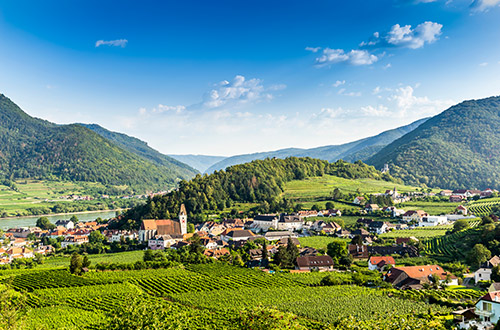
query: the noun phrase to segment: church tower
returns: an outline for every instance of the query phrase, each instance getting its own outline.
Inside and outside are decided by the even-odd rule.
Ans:
[[[186,234],[187,232],[187,214],[186,209],[184,204],[181,204],[179,216],[179,219],[181,231],[182,234]]]

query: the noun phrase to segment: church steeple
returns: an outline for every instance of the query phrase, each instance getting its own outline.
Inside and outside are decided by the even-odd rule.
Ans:
[[[187,232],[187,214],[186,209],[184,204],[181,204],[179,215],[179,220],[182,234],[186,234]]]

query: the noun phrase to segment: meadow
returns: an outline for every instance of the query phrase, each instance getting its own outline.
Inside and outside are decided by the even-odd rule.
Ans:
[[[407,211],[412,210],[423,210],[431,215],[439,215],[450,214],[454,213],[456,208],[461,204],[459,203],[454,203],[443,201],[445,202],[436,202],[414,201],[402,203],[397,205],[398,208],[403,209]]]

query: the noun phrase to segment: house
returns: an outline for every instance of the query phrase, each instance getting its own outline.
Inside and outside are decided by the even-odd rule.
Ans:
[[[288,244],[288,238],[281,238],[277,243],[277,245],[282,245],[287,246]],[[294,237],[290,237],[291,241],[292,239],[292,244],[297,245],[295,246],[300,246],[300,242],[299,242],[298,238]]]
[[[184,204],[182,204],[179,212],[178,220],[168,220],[164,219],[160,220],[154,220],[150,219],[142,221],[141,226],[139,232],[139,241],[144,242],[148,241],[158,235],[161,236],[165,235],[169,235],[173,238],[179,239],[183,239],[183,235],[187,233],[187,215],[186,210]]]
[[[402,216],[402,221],[407,222],[411,222],[413,221],[420,222],[423,217],[428,215],[425,211],[421,210],[412,210],[405,212]]]
[[[371,219],[359,218],[361,219],[358,219],[356,223],[358,224],[362,224],[366,226],[367,226],[372,222],[375,220]]]
[[[500,282],[496,282],[492,283],[488,289],[488,292],[500,291]]]
[[[155,237],[148,240],[148,248],[154,250],[164,250],[164,249],[169,247],[174,244],[177,240],[173,239],[170,235],[156,235]]]
[[[397,254],[401,256],[415,257],[419,257],[419,252],[417,247],[410,245],[397,245],[393,246],[367,246],[368,253],[371,255],[392,255]]]
[[[75,225],[73,221],[69,220],[57,220],[55,224],[56,226],[60,226],[64,227],[64,228],[69,230],[70,229],[74,229],[75,227]]]
[[[319,253],[318,252],[316,249],[308,247],[304,247],[306,248],[300,249],[299,254],[301,256],[315,256]]]
[[[471,192],[469,190],[465,189],[455,189],[457,190],[453,190],[452,195],[459,196],[461,196],[463,198],[468,198],[473,196]]]
[[[498,191],[493,189],[487,188],[489,189],[484,189],[486,190],[481,191],[480,196],[482,198],[492,197],[494,193],[497,193]]]
[[[370,212],[378,211],[379,210],[379,206],[376,204],[367,204],[365,207],[365,211]]]
[[[468,210],[465,206],[461,205],[459,205],[456,209],[456,213],[459,214],[461,214],[465,216],[468,214]]]
[[[301,217],[305,218],[310,217],[317,217],[318,215],[318,211],[308,210],[304,210],[302,211],[298,211],[297,214],[298,215]],[[323,216],[323,213],[322,214]]]
[[[12,234],[13,237],[18,238],[27,238],[28,236],[31,232],[28,228],[22,227],[24,228],[11,228],[7,230],[7,234],[8,233]]]
[[[275,231],[271,232],[267,232],[264,236],[268,241],[271,241],[285,239],[297,237],[297,235],[292,232],[288,231]]]
[[[500,265],[500,258],[497,256],[493,256],[491,259],[482,264],[480,268],[474,273],[474,279],[477,284],[480,281],[489,281],[491,280],[492,268],[496,266]]]
[[[372,221],[368,226],[368,230],[371,232],[378,234],[382,234],[386,232],[387,228],[387,224],[385,222],[381,221]]]
[[[281,214],[277,225],[277,230],[288,230],[293,231],[300,230],[302,229],[304,225],[304,221],[302,217],[295,215],[291,215]]]
[[[220,248],[222,249],[208,249],[204,251],[204,254],[209,257],[217,259],[220,257],[227,255],[230,255],[230,251],[229,250],[225,248]]]
[[[490,322],[494,324],[498,322],[500,317],[500,291],[496,291],[492,292],[489,292],[483,296],[479,300],[475,306],[475,313],[480,316],[481,321],[486,322]]]
[[[461,202],[465,199],[467,199],[463,196],[459,195],[451,195],[449,198],[449,202],[457,203]]]
[[[197,226],[196,230],[200,232],[206,232],[211,235],[214,236],[219,236],[226,228],[222,223],[218,223],[213,221],[207,221],[201,225]]]
[[[443,190],[438,193],[442,196],[451,196],[453,192],[452,190]]]
[[[428,227],[442,225],[447,223],[448,221],[447,217],[445,216],[425,216],[419,221],[418,226],[421,227]]]
[[[10,260],[17,258],[33,258],[34,254],[32,250],[26,247],[9,247],[5,252],[8,256]]]
[[[387,213],[391,214],[392,217],[398,217],[405,213],[405,211],[401,209],[397,209],[397,208],[393,206],[389,206],[384,208],[383,207],[382,211]]]
[[[222,225],[226,228],[241,228],[245,227],[246,222],[244,220],[240,219],[225,219],[224,221],[223,219]]]
[[[330,256],[305,256],[301,257],[299,256],[296,260],[297,265],[296,269],[300,270],[319,271],[328,271],[333,270],[334,265],[333,260]]]
[[[395,266],[395,261],[393,257],[389,256],[372,256],[368,261],[368,266],[369,270],[375,270],[382,271],[386,266],[390,265]]]
[[[327,210],[322,212],[323,214],[323,216],[334,217],[338,217],[342,216],[342,214],[341,210],[337,209],[329,209]]]
[[[89,241],[88,238],[88,236],[77,235],[73,235],[71,236],[67,236],[64,241],[61,242],[61,246],[62,248],[66,248],[71,245],[79,245],[90,242]]]
[[[355,198],[353,202],[355,204],[359,205],[363,205],[365,202],[365,198],[360,196],[359,196]]]
[[[348,247],[348,251],[351,256],[356,259],[365,259],[369,257],[368,247],[364,245],[359,245],[349,244]]]
[[[277,229],[278,227],[279,216],[277,215],[269,214],[271,215],[258,215],[253,218],[253,228],[263,231],[267,231],[272,228],[273,229]]]
[[[350,231],[342,229],[339,230],[335,233],[337,237],[344,238],[350,238],[352,236]]]
[[[256,236],[252,231],[248,230],[233,228],[235,229],[226,229],[221,235],[221,239],[227,242],[230,241],[244,241],[248,240],[248,239]]]
[[[408,244],[413,242],[417,242],[419,241],[416,237],[410,236],[412,237],[400,237],[396,238],[396,244],[399,245]]]
[[[423,266],[392,267],[387,273],[384,278],[384,280],[390,283],[395,287],[401,289],[409,288],[420,289],[424,283],[431,283],[431,279],[435,273],[439,278],[440,283],[448,281],[452,285],[458,285],[458,279],[452,274],[444,271],[440,265],[425,265]]]

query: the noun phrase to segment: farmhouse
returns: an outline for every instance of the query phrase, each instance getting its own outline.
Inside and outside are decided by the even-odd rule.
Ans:
[[[295,238],[298,236],[292,232],[288,231],[274,231],[270,232],[267,232],[263,237],[270,241],[278,240],[291,238]]]
[[[252,231],[248,230],[233,228],[235,229],[228,229],[224,231],[221,235],[221,239],[227,242],[230,241],[236,242],[241,241],[245,241],[256,236]]]
[[[491,259],[482,264],[480,268],[474,273],[474,279],[477,284],[480,281],[489,281],[491,280],[492,268],[496,266],[500,265],[500,258],[497,256],[493,256]]]
[[[60,226],[64,227],[64,228],[69,230],[70,229],[74,229],[75,227],[75,225],[73,221],[69,220],[57,220],[55,224],[56,226]]]
[[[365,198],[360,196],[359,196],[355,198],[353,202],[355,204],[360,205],[364,204],[365,200]]]
[[[271,228],[277,229],[278,225],[279,217],[278,215],[268,214],[270,215],[258,215],[253,218],[253,223],[252,227],[259,230],[263,231],[267,231]]]
[[[172,245],[177,241],[174,239],[169,235],[158,235],[148,240],[148,247],[153,250],[163,250],[168,247]]]
[[[463,196],[459,195],[452,195],[449,197],[449,201],[455,203],[461,202],[465,199],[467,199]]]
[[[376,204],[367,204],[365,207],[365,211],[370,212],[378,211],[379,210],[379,206]]]
[[[394,267],[392,267],[385,276],[385,280],[397,288],[411,288],[420,289],[424,283],[430,283],[433,275],[437,274],[441,283],[447,281],[448,281],[453,285],[458,285],[457,279],[453,274],[446,272],[438,265],[427,265],[423,266]]]
[[[333,270],[333,264],[334,266],[333,259],[329,256],[305,256],[303,257],[297,257],[296,261],[297,263],[296,269],[300,270],[319,271],[328,271]]]
[[[425,211],[421,210],[412,210],[405,212],[402,216],[402,221],[406,222],[417,221],[415,222],[420,222],[423,217],[428,215]]]
[[[475,308],[475,313],[480,316],[481,321],[496,323],[499,322],[500,314],[500,291],[495,291],[493,292],[489,292],[485,295],[476,303]]]
[[[448,220],[446,216],[425,216],[419,221],[418,226],[421,227],[428,227],[446,224]]]
[[[80,245],[84,243],[88,243],[88,236],[74,235],[73,235],[65,238],[65,240],[61,242],[61,247],[64,248],[65,248],[71,245]]]
[[[387,224],[385,222],[381,221],[372,221],[368,226],[368,230],[371,232],[378,234],[382,234],[386,232],[387,228]]]
[[[456,209],[456,213],[459,214],[461,214],[465,216],[468,214],[468,210],[465,206],[461,205],[459,205]]]
[[[369,270],[375,270],[382,271],[386,266],[390,265],[394,266],[395,265],[395,261],[393,257],[389,256],[371,256],[368,262],[368,266]]]

